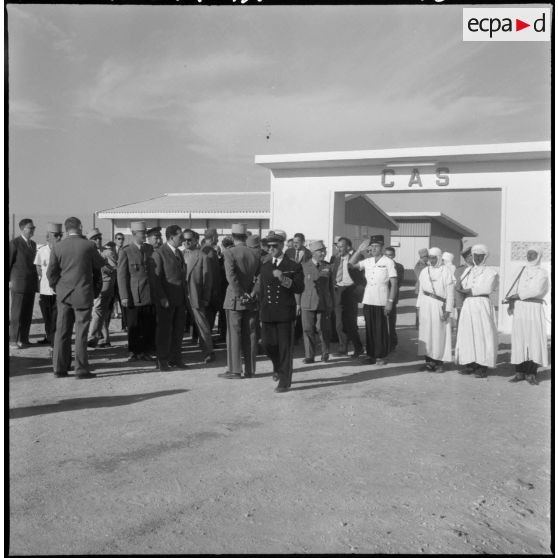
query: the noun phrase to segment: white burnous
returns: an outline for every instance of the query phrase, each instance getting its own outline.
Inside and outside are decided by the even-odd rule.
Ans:
[[[422,369],[432,371],[443,371],[442,361],[450,362],[452,358],[451,345],[451,323],[449,317],[454,307],[454,277],[449,268],[442,263],[442,251],[436,247],[428,249],[429,265],[422,270],[419,276],[419,291],[416,305],[419,309],[419,335],[418,354],[425,357],[426,363]]]
[[[467,369],[463,373],[474,373],[478,377],[486,377],[486,371],[487,367],[495,368],[496,364],[498,342],[494,308],[490,298],[491,293],[497,288],[498,276],[497,270],[486,265],[488,250],[485,245],[477,244],[472,247],[473,266],[461,276],[457,289],[465,298],[459,320],[455,355],[457,363],[466,365]]]

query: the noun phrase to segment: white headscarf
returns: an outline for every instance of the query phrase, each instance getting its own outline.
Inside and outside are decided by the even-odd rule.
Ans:
[[[480,266],[485,265],[487,259],[489,254],[488,249],[485,244],[477,244],[473,246],[471,251],[473,256],[476,254],[480,254],[485,256],[480,264],[475,263],[474,259],[473,257],[473,262],[474,266]]]
[[[542,259],[543,254],[541,249],[536,246],[529,246],[527,251],[534,251],[538,254],[536,260],[532,261],[528,261],[527,260],[526,265],[532,267],[540,266],[540,263]]]
[[[444,252],[442,255],[442,259],[444,263],[444,264],[449,266],[453,264],[454,255],[453,254],[448,252]]]
[[[436,247],[433,247],[428,249],[428,255],[431,256],[436,256],[437,258],[436,264],[429,263],[429,265],[436,268],[441,266],[442,264],[442,250]]]

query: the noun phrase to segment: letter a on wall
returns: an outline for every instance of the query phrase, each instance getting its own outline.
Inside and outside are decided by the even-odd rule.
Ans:
[[[413,168],[412,171],[410,179],[408,185],[408,187],[413,187],[411,186],[417,185],[421,188],[423,186],[418,168]]]

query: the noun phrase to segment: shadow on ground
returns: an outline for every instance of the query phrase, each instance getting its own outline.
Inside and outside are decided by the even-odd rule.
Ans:
[[[182,389],[175,389],[141,394],[91,397],[63,399],[56,403],[34,406],[13,408],[9,410],[9,418],[13,419],[54,413],[87,409],[118,406],[132,404],[155,398],[184,393],[190,390]]]

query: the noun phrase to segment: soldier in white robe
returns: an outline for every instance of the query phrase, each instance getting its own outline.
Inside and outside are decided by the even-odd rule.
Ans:
[[[451,362],[452,358],[451,343],[451,323],[449,318],[454,307],[454,278],[449,268],[442,264],[442,251],[438,248],[434,247],[429,249],[429,265],[420,272],[419,279],[419,292],[417,302],[419,313],[418,355],[425,356],[425,363],[421,370],[435,372],[443,372],[443,361]]]
[[[530,247],[527,252],[527,262],[509,292],[507,298],[510,304],[508,308],[508,314],[513,316],[511,343],[511,363],[516,365],[516,374],[509,382],[518,382],[524,380],[533,385],[537,385],[536,373],[539,366],[548,366],[548,357],[547,340],[543,300],[549,289],[549,279],[547,271],[540,266],[542,251],[535,247]]]
[[[494,308],[489,295],[497,288],[498,274],[495,269],[486,265],[488,250],[486,246],[479,244],[472,246],[473,266],[461,276],[456,287],[457,291],[465,297],[459,320],[458,327],[455,354],[457,364],[465,364],[467,368],[460,370],[460,374],[473,374],[478,378],[487,378],[487,367],[494,368],[496,364],[498,342]]]

